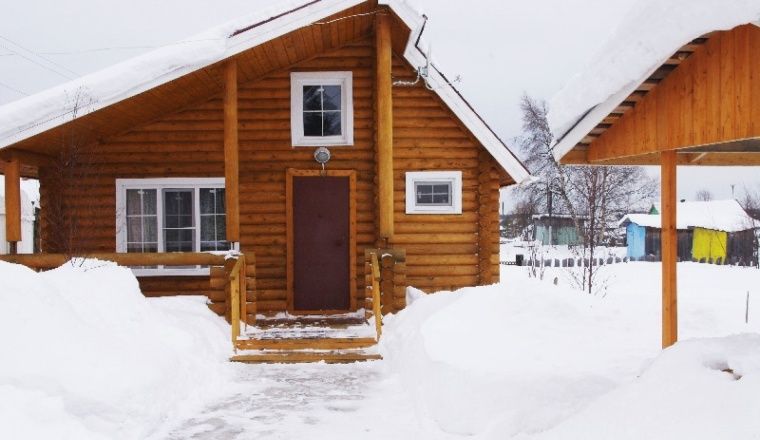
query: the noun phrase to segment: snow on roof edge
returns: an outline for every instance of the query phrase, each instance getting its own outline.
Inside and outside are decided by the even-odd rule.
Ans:
[[[529,172],[518,158],[510,151],[506,145],[437,67],[432,62],[427,81],[432,87],[434,91],[483,145],[499,164],[518,184],[527,180],[531,177]],[[379,4],[385,4],[391,7],[394,11],[407,25],[412,30],[403,55],[412,66],[421,66],[427,64],[427,57],[417,45],[420,34],[423,30],[426,17],[418,13],[403,0],[379,0]]]
[[[735,199],[700,201],[694,201],[678,202],[677,207],[677,220],[676,229],[681,230],[698,227],[707,229],[723,231],[730,233],[753,229],[760,228],[760,222],[750,217]],[[661,228],[661,214],[632,213],[624,216],[618,223],[619,228],[632,223],[645,227]]]
[[[548,116],[551,130],[555,138],[554,157],[558,160],[568,153],[583,137],[618,105],[680,47],[692,40],[713,31],[731,29],[740,25],[757,22],[760,17],[760,2],[744,0],[727,0],[718,4],[711,0],[675,0],[667,2],[649,0],[637,4],[637,9],[590,61],[587,69],[574,76],[552,99]]]
[[[117,91],[113,90],[77,110],[79,116],[96,111],[222,60],[290,32],[315,20],[315,16],[327,17],[363,2],[365,0],[313,0],[309,2],[288,2],[285,7],[269,8],[254,15],[228,22],[183,41],[192,46],[198,42],[200,47],[191,47],[185,51],[171,50],[163,47],[52,88],[0,107],[0,127],[14,127],[0,131],[0,149],[63,124],[74,117],[66,108],[70,100],[90,81],[116,74],[125,70],[136,71],[173,52],[180,56],[178,60],[159,72],[142,74],[151,78]],[[435,67],[429,80],[434,84],[434,90],[512,178],[519,183],[530,177],[528,171],[454,87]],[[403,0],[381,0],[377,3],[388,5],[411,30],[404,56],[414,66],[426,64],[426,58],[416,46],[417,40],[424,27],[426,17],[418,13]],[[48,112],[41,119],[24,121],[18,114],[39,114],[41,108],[48,109],[50,101],[63,101],[64,108],[52,115]],[[235,33],[245,27],[245,32]]]
[[[94,99],[76,110],[78,116],[96,111],[149,90],[229,57],[298,28],[313,20],[313,8],[326,16],[334,14],[360,3],[365,0],[315,0],[302,9],[303,0],[289,0],[272,7],[218,25],[174,44],[170,44],[13,102],[0,106],[0,149],[63,124],[75,118],[72,114],[73,101],[81,91]],[[233,32],[252,23],[260,23],[255,32],[244,32],[232,37]],[[125,73],[133,74],[132,84],[117,86],[126,82],[121,80]],[[23,121],[23,115],[44,113],[41,118]],[[293,14],[286,14],[268,22],[265,18],[277,16],[293,8]],[[100,93],[89,89],[94,86],[100,86]]]

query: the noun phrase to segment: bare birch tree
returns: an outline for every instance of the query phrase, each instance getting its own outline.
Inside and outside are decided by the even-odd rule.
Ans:
[[[535,100],[525,94],[520,102],[523,115],[523,135],[520,139],[519,145],[529,171],[537,178],[534,182],[519,187],[515,193],[523,200],[534,205],[537,210],[546,210],[551,201],[554,212],[570,216],[581,241],[580,254],[584,263],[577,281],[578,287],[590,293],[594,292],[596,248],[607,243],[609,231],[625,213],[656,195],[657,185],[640,167],[622,166],[567,166],[557,163],[553,155],[554,140],[547,119],[548,110],[545,102]]]

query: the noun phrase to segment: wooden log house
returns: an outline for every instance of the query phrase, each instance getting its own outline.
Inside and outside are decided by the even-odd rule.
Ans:
[[[662,324],[662,344],[664,348],[676,342],[678,334],[677,279],[678,238],[676,228],[677,193],[676,188],[677,166],[760,166],[760,80],[760,31],[748,5],[745,19],[737,19],[729,28],[703,30],[691,28],[685,18],[683,28],[666,30],[669,38],[681,40],[678,46],[668,47],[662,59],[655,49],[638,65],[643,68],[639,80],[628,83],[618,71],[620,82],[607,99],[593,104],[566,125],[554,120],[557,143],[554,148],[556,158],[565,164],[628,165],[658,165],[661,170]],[[656,42],[642,41],[636,44],[626,38],[614,55],[624,60],[626,55],[641,56],[619,53],[635,47],[658,47]],[[600,61],[587,72],[586,78],[603,78],[614,57],[610,55],[609,62]],[[575,83],[562,92],[568,100],[584,87]],[[637,39],[652,39],[661,33],[637,30]],[[684,11],[691,6],[684,1],[682,7],[672,6],[669,11]],[[554,104],[562,106],[568,103],[559,96]],[[649,20],[650,26],[661,26],[660,20]]]
[[[397,1],[315,0],[222,29],[223,48],[177,64],[176,48],[166,48],[1,108],[0,123],[0,163],[6,181],[7,239],[12,244],[19,240],[19,178],[38,178],[41,186],[42,254],[8,258],[40,269],[62,263],[63,256],[96,254],[132,265],[146,296],[204,294],[218,313],[231,309],[220,260],[192,255],[233,250],[246,256],[239,285],[243,292],[243,318],[252,323],[256,313],[339,313],[364,308],[367,298],[369,250],[394,259],[398,270],[382,280],[385,312],[403,307],[406,284],[431,292],[499,281],[499,187],[527,179],[528,172],[440,71],[428,63],[417,43],[426,19]],[[152,72],[111,88],[123,73],[143,68]],[[382,258],[384,274],[395,262]],[[85,99],[61,104],[74,95]]]

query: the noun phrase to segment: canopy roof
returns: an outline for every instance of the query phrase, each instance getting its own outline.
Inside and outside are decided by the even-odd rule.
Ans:
[[[731,29],[744,24],[757,22],[760,18],[760,1],[728,0],[717,2],[710,0],[643,0],[636,4],[629,17],[591,62],[587,70],[574,77],[551,101],[549,117],[550,127],[557,142],[553,149],[556,160],[565,158],[564,162],[575,162],[574,158],[565,157],[574,149],[582,151],[639,102],[683,62],[708,41],[711,32]]]
[[[678,203],[677,210],[677,229],[683,230],[697,227],[728,232],[737,232],[760,227],[760,223],[748,215],[735,199],[707,201],[691,201]],[[661,214],[628,214],[620,220],[619,226],[624,227],[632,223],[644,227],[661,228]]]
[[[0,148],[13,147],[21,150],[41,152],[67,134],[64,126],[76,127],[78,135],[92,142],[123,131],[157,117],[163,112],[177,110],[204,97],[204,91],[221,91],[221,61],[238,55],[241,80],[245,81],[257,78],[315,54],[286,53],[288,46],[269,47],[279,37],[292,38],[298,32],[308,32],[296,38],[312,37],[311,23],[320,22],[327,26],[320,26],[321,37],[314,50],[328,50],[353,39],[368,35],[372,28],[372,14],[379,4],[388,6],[397,19],[393,26],[394,50],[399,53],[414,67],[426,65],[428,59],[416,45],[427,20],[401,0],[368,1],[364,0],[287,0],[278,2],[277,6],[221,25],[172,45],[167,46],[31,96],[0,106]],[[481,117],[435,66],[431,66],[428,82],[434,91],[513,179],[519,183],[529,177],[529,173]],[[286,59],[281,63],[274,54]]]

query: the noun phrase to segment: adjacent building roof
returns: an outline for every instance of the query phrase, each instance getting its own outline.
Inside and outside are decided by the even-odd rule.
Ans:
[[[677,229],[683,230],[697,227],[728,232],[737,232],[760,227],[760,222],[749,216],[735,199],[728,200],[704,201],[691,201],[678,203],[677,210]],[[644,227],[661,228],[661,214],[628,214],[620,220],[619,226],[624,227],[632,223]]]
[[[78,118],[165,84],[332,15],[366,2],[366,0],[283,0],[276,6],[210,29],[203,33],[82,77],[53,88],[0,107],[0,149],[14,144]],[[519,183],[530,177],[528,171],[459,92],[435,66],[431,65],[428,83],[434,91],[513,179]],[[402,0],[378,0],[379,4],[387,5],[411,31],[403,55],[412,66],[424,66],[427,62],[426,55],[416,46],[427,18],[412,9]],[[74,110],[72,104],[80,94],[87,98]]]
[[[635,92],[640,91],[645,94],[648,89],[639,87],[671,59],[679,62],[693,50],[689,43],[701,44],[699,38],[713,31],[732,29],[737,26],[760,21],[760,2],[749,0],[725,0],[717,2],[713,0],[643,0],[636,4],[630,16],[590,62],[587,70],[573,77],[563,89],[551,100],[548,119],[555,138],[554,155],[558,161],[595,129],[603,129],[599,124]]]

